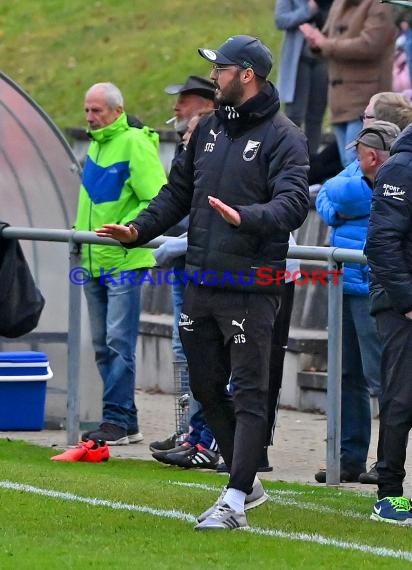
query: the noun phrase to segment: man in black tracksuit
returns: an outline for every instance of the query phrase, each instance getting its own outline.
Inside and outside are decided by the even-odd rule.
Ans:
[[[208,421],[230,473],[229,483],[215,504],[200,516],[196,529],[213,528],[229,529],[247,526],[244,510],[262,503],[267,497],[256,474],[267,426],[267,398],[272,331],[283,285],[281,273],[284,269],[290,231],[299,227],[305,219],[309,208],[307,142],[301,131],[279,111],[278,91],[266,79],[272,67],[271,52],[258,40],[249,36],[233,36],[216,50],[199,49],[200,55],[215,64],[210,76],[216,86],[216,98],[220,106],[215,114],[202,120],[192,135],[183,159],[176,162],[170,173],[169,181],[145,211],[127,226],[107,225],[96,231],[99,236],[116,238],[130,248],[146,243],[189,214],[188,245],[185,270],[188,280],[179,328],[188,363],[193,396],[202,403]],[[234,387],[233,400],[227,393],[226,386],[229,376]]]
[[[412,525],[411,501],[403,495],[404,468],[408,435],[412,425],[412,181],[412,124],[399,137],[391,149],[391,156],[380,169],[376,178],[366,248],[366,253],[371,272],[371,284],[370,288],[371,312],[376,318],[378,332],[382,342],[382,401],[380,411],[380,425],[379,446],[384,457],[377,463],[378,479],[378,501],[375,505],[370,519],[405,525]]]

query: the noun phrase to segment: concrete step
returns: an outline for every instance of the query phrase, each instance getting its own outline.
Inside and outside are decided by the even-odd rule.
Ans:
[[[300,402],[299,409],[302,411],[317,411],[322,413],[326,413],[327,379],[327,372],[304,370],[297,373],[297,382],[300,389]],[[377,419],[379,416],[379,406],[377,397],[371,397],[370,401],[371,407],[371,415],[373,419]]]

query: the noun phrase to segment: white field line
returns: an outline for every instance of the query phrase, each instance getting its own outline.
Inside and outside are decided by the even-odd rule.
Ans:
[[[361,513],[351,510],[342,510],[337,508],[321,505],[317,503],[299,501],[292,498],[285,498],[284,495],[300,495],[305,493],[300,491],[284,490],[268,490],[267,493],[271,502],[281,505],[288,506],[292,506],[300,509],[327,514],[336,514],[350,518],[366,520],[365,515]],[[221,488],[214,486],[202,484],[169,481],[170,484],[180,486],[195,488],[199,488],[210,491],[219,491]]]
[[[51,490],[39,488],[31,485],[12,482],[10,481],[0,481],[0,488],[24,492],[56,499],[82,503],[94,506],[100,506],[118,510],[133,511],[159,517],[181,520],[192,523],[196,523],[196,519],[193,515],[176,510],[166,510],[114,501],[95,498],[84,497],[71,493]],[[332,546],[341,549],[356,551],[378,556],[412,561],[412,552],[408,551],[396,550],[383,547],[377,547],[329,538],[321,535],[308,533],[291,533],[279,530],[274,530],[264,529],[257,527],[242,528],[242,532],[247,532],[253,534],[295,541],[314,543],[325,546]]]
[[[188,487],[210,491],[216,491],[223,489],[220,487],[206,484],[194,483],[188,483],[176,481],[169,480],[168,483],[172,485]],[[270,493],[275,493],[281,495],[301,495],[305,493],[302,491],[289,490],[285,489],[285,490],[270,491]]]

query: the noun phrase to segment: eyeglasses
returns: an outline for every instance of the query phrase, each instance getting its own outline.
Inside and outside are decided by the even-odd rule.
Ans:
[[[217,72],[218,74],[233,67],[239,68],[239,66],[235,64],[231,65],[223,66],[214,65],[212,66],[212,70],[213,72]]]
[[[359,116],[359,118],[362,122],[363,121],[366,119],[373,119],[376,117],[373,115],[369,115],[365,112]]]

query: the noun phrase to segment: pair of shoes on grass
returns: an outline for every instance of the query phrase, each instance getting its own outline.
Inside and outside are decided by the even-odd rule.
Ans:
[[[195,527],[195,530],[233,530],[241,528],[246,528],[248,525],[245,513],[241,513],[237,512],[224,502],[224,500],[227,489],[226,486],[215,503],[198,517],[198,523]],[[250,493],[246,495],[244,508],[245,512],[262,504],[268,499],[268,495],[266,494],[260,481],[256,480]]]
[[[103,422],[98,429],[85,432],[82,435],[82,441],[86,442],[90,440],[97,441],[103,440],[108,445],[125,445],[142,442],[144,438],[142,433],[135,430],[127,430],[113,423]]]
[[[165,464],[186,468],[216,469],[219,459],[219,453],[205,448],[200,443],[193,446],[188,442],[183,442],[183,444],[170,451],[162,452],[157,452],[152,454],[153,458]]]
[[[168,455],[171,453],[178,453],[183,451],[187,451],[193,448],[192,444],[186,441],[185,441],[180,444],[170,449],[162,450],[158,450],[152,453],[152,457],[158,461],[162,463],[168,464]]]
[[[102,440],[96,441],[90,440],[86,442],[81,441],[75,446],[58,455],[51,457],[51,460],[65,462],[90,462],[95,463],[108,461],[110,454],[108,445]]]
[[[376,502],[373,508],[374,509],[369,519],[380,522],[384,522],[404,526],[412,526],[412,507],[411,500],[405,497],[401,496],[399,497],[386,497]]]

